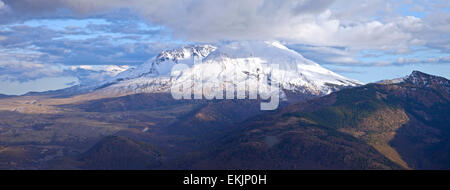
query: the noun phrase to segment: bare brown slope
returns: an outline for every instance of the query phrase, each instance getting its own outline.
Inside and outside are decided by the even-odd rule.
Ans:
[[[319,169],[323,168],[348,169],[450,169],[449,143],[450,129],[450,110],[449,81],[444,78],[433,76],[418,72],[415,72],[402,83],[394,84],[371,84],[364,86],[345,90],[314,100],[290,106],[284,109],[280,113],[258,117],[242,124],[240,129],[220,140],[209,153],[214,160],[204,160],[193,165],[200,167],[204,166],[234,168],[232,167],[259,168],[285,168]]]

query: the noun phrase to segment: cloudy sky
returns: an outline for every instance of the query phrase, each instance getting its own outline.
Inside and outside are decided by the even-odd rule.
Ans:
[[[384,79],[406,76],[414,69],[450,78],[450,1],[444,0],[313,0],[126,0],[0,0],[0,94],[21,94],[31,91],[39,91],[62,88],[81,83],[99,80],[144,62],[162,50],[193,43],[214,43],[233,40],[277,40],[327,68],[348,77],[365,82],[372,82]]]

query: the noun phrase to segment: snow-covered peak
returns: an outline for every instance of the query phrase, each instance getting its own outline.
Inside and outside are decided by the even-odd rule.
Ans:
[[[404,79],[405,82],[414,84],[414,85],[422,87],[429,87],[435,85],[440,86],[444,86],[448,87],[450,85],[448,80],[442,77],[431,75],[418,71],[413,71],[408,77]]]
[[[197,56],[203,58],[207,56],[217,48],[211,45],[192,45],[190,46],[185,46],[176,49],[163,51],[155,57],[151,59],[139,66],[134,68],[129,69],[119,74],[107,82],[113,82],[123,80],[130,79],[147,76],[152,77],[169,74],[170,71],[173,65],[182,63],[185,64],[192,65],[193,56]]]
[[[450,88],[450,81],[445,78],[437,76],[431,75],[418,71],[414,70],[411,74],[404,77],[388,80],[384,80],[376,83],[383,84],[397,84],[404,83],[411,84],[418,87],[431,87],[433,86],[446,88]]]
[[[272,58],[299,58],[303,59],[303,57],[298,53],[294,51],[289,49],[285,46],[278,42],[260,41],[236,41],[232,42],[228,42],[219,44],[217,50],[212,53],[212,55],[217,54],[215,53],[221,54],[225,54],[233,58],[257,57]]]
[[[313,93],[314,94],[326,94],[336,90],[334,87],[353,86],[362,84],[360,82],[348,79],[322,67],[318,64],[310,60],[305,58],[297,52],[288,48],[279,42],[273,41],[240,41],[222,44],[213,52],[202,61],[205,63],[222,63],[222,65],[239,65],[238,69],[245,73],[255,74],[255,67],[262,67],[266,68],[273,64],[278,65],[277,74],[272,78],[278,81],[284,89]]]
[[[162,62],[170,60],[174,62],[178,62],[179,61],[188,59],[193,57],[194,56],[202,57],[203,58],[209,55],[209,53],[210,53],[216,49],[216,47],[211,45],[194,45],[192,46],[185,46],[181,48],[171,50],[167,50],[162,52],[156,57],[156,61],[158,62]]]
[[[235,41],[233,42],[227,42],[214,45],[202,45],[186,46],[175,50],[164,51],[147,62],[135,68],[122,72],[110,82],[115,84],[107,88],[131,90],[135,92],[144,92],[167,91],[171,84],[170,72],[173,66],[177,64],[185,64],[189,66],[189,70],[183,71],[183,78],[188,79],[194,77],[201,76],[208,80],[219,81],[232,76],[238,80],[255,80],[254,83],[258,83],[264,76],[269,77],[271,81],[277,81],[282,89],[314,95],[325,95],[344,87],[361,85],[360,82],[348,79],[322,67],[318,64],[310,60],[305,58],[297,52],[288,48],[279,42],[273,41]],[[278,68],[272,68],[273,65],[278,65]],[[194,56],[198,61],[194,61]],[[270,70],[272,74],[267,73]]]
[[[402,77],[393,79],[383,80],[376,82],[374,83],[381,84],[397,84],[405,81],[405,80],[408,76],[404,77]]]

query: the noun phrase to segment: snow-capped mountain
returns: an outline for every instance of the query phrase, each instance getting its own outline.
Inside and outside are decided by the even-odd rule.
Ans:
[[[444,88],[449,88],[450,84],[449,84],[448,80],[442,77],[430,75],[419,71],[413,71],[411,74],[404,77],[388,80],[383,80],[376,83],[383,84],[389,84],[408,83],[416,86],[423,87],[429,87],[434,85],[437,86]]]
[[[445,78],[437,76],[430,75],[419,71],[413,71],[411,75],[404,79],[404,82],[408,83],[413,84],[420,87],[427,87],[434,86],[438,87],[445,88],[448,90],[450,85],[448,80]]]
[[[248,82],[248,87],[242,90],[250,91],[257,89],[250,85],[257,85],[262,88],[272,82],[278,83],[281,89],[286,90],[313,95],[325,95],[344,87],[361,85],[360,82],[346,78],[322,67],[318,64],[305,58],[297,52],[290,49],[278,42],[248,41],[242,41],[238,42],[229,42],[216,45],[200,45],[186,46],[175,50],[164,51],[147,62],[135,68],[129,69],[119,74],[102,85],[105,88],[99,89],[111,93],[134,93],[169,92],[171,86],[179,84],[190,85],[189,80],[195,78],[199,78],[204,83],[221,81],[225,85],[232,85],[237,86],[244,81]],[[184,64],[188,66],[188,69],[182,71],[181,75],[175,78],[170,76],[172,67],[178,64]],[[278,68],[273,66],[278,64]],[[264,81],[265,76],[268,80]]]
[[[193,57],[196,56],[202,59],[209,55],[212,51],[216,50],[216,47],[209,45],[194,45],[192,46],[186,46],[178,49],[163,51],[157,56],[151,59],[145,63],[135,68],[131,68],[119,74],[108,82],[113,82],[117,80],[133,79],[141,77],[154,77],[163,76],[170,72],[171,68],[176,64],[184,64],[193,65]]]

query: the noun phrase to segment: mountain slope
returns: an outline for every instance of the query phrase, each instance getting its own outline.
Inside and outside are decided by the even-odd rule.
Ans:
[[[216,148],[208,153],[208,158],[216,158],[195,163],[195,166],[218,166],[256,168],[306,168],[310,169],[331,168],[346,169],[350,168],[369,169],[397,168],[412,169],[450,169],[450,163],[450,114],[450,85],[447,79],[415,71],[402,82],[393,84],[369,84],[364,86],[343,90],[324,97],[286,107],[277,114],[260,116],[240,125],[236,131],[226,136],[215,145]]]
[[[344,89],[319,98],[311,98],[300,103],[282,102],[279,110],[268,112],[260,112],[258,100],[174,100],[169,93],[144,93],[88,100],[76,96],[72,102],[66,98],[56,99],[43,96],[31,96],[0,99],[4,105],[18,106],[21,102],[30,109],[46,109],[50,106],[57,111],[35,114],[7,110],[1,112],[0,142],[3,162],[0,168],[49,169],[68,168],[131,169],[315,169],[450,169],[449,114],[449,83],[448,79],[415,72],[400,82],[381,84],[370,84],[358,87]],[[121,136],[121,138],[103,138],[110,135]],[[159,152],[164,152],[164,157],[157,156]]]
[[[118,136],[108,136],[101,140],[90,149],[82,155],[80,160],[84,162],[83,168],[92,169],[150,169],[156,167],[160,165],[161,155],[155,148],[147,144],[140,142],[136,142],[127,138]]]
[[[8,95],[0,94],[0,98],[7,98],[14,97],[14,95]]]

